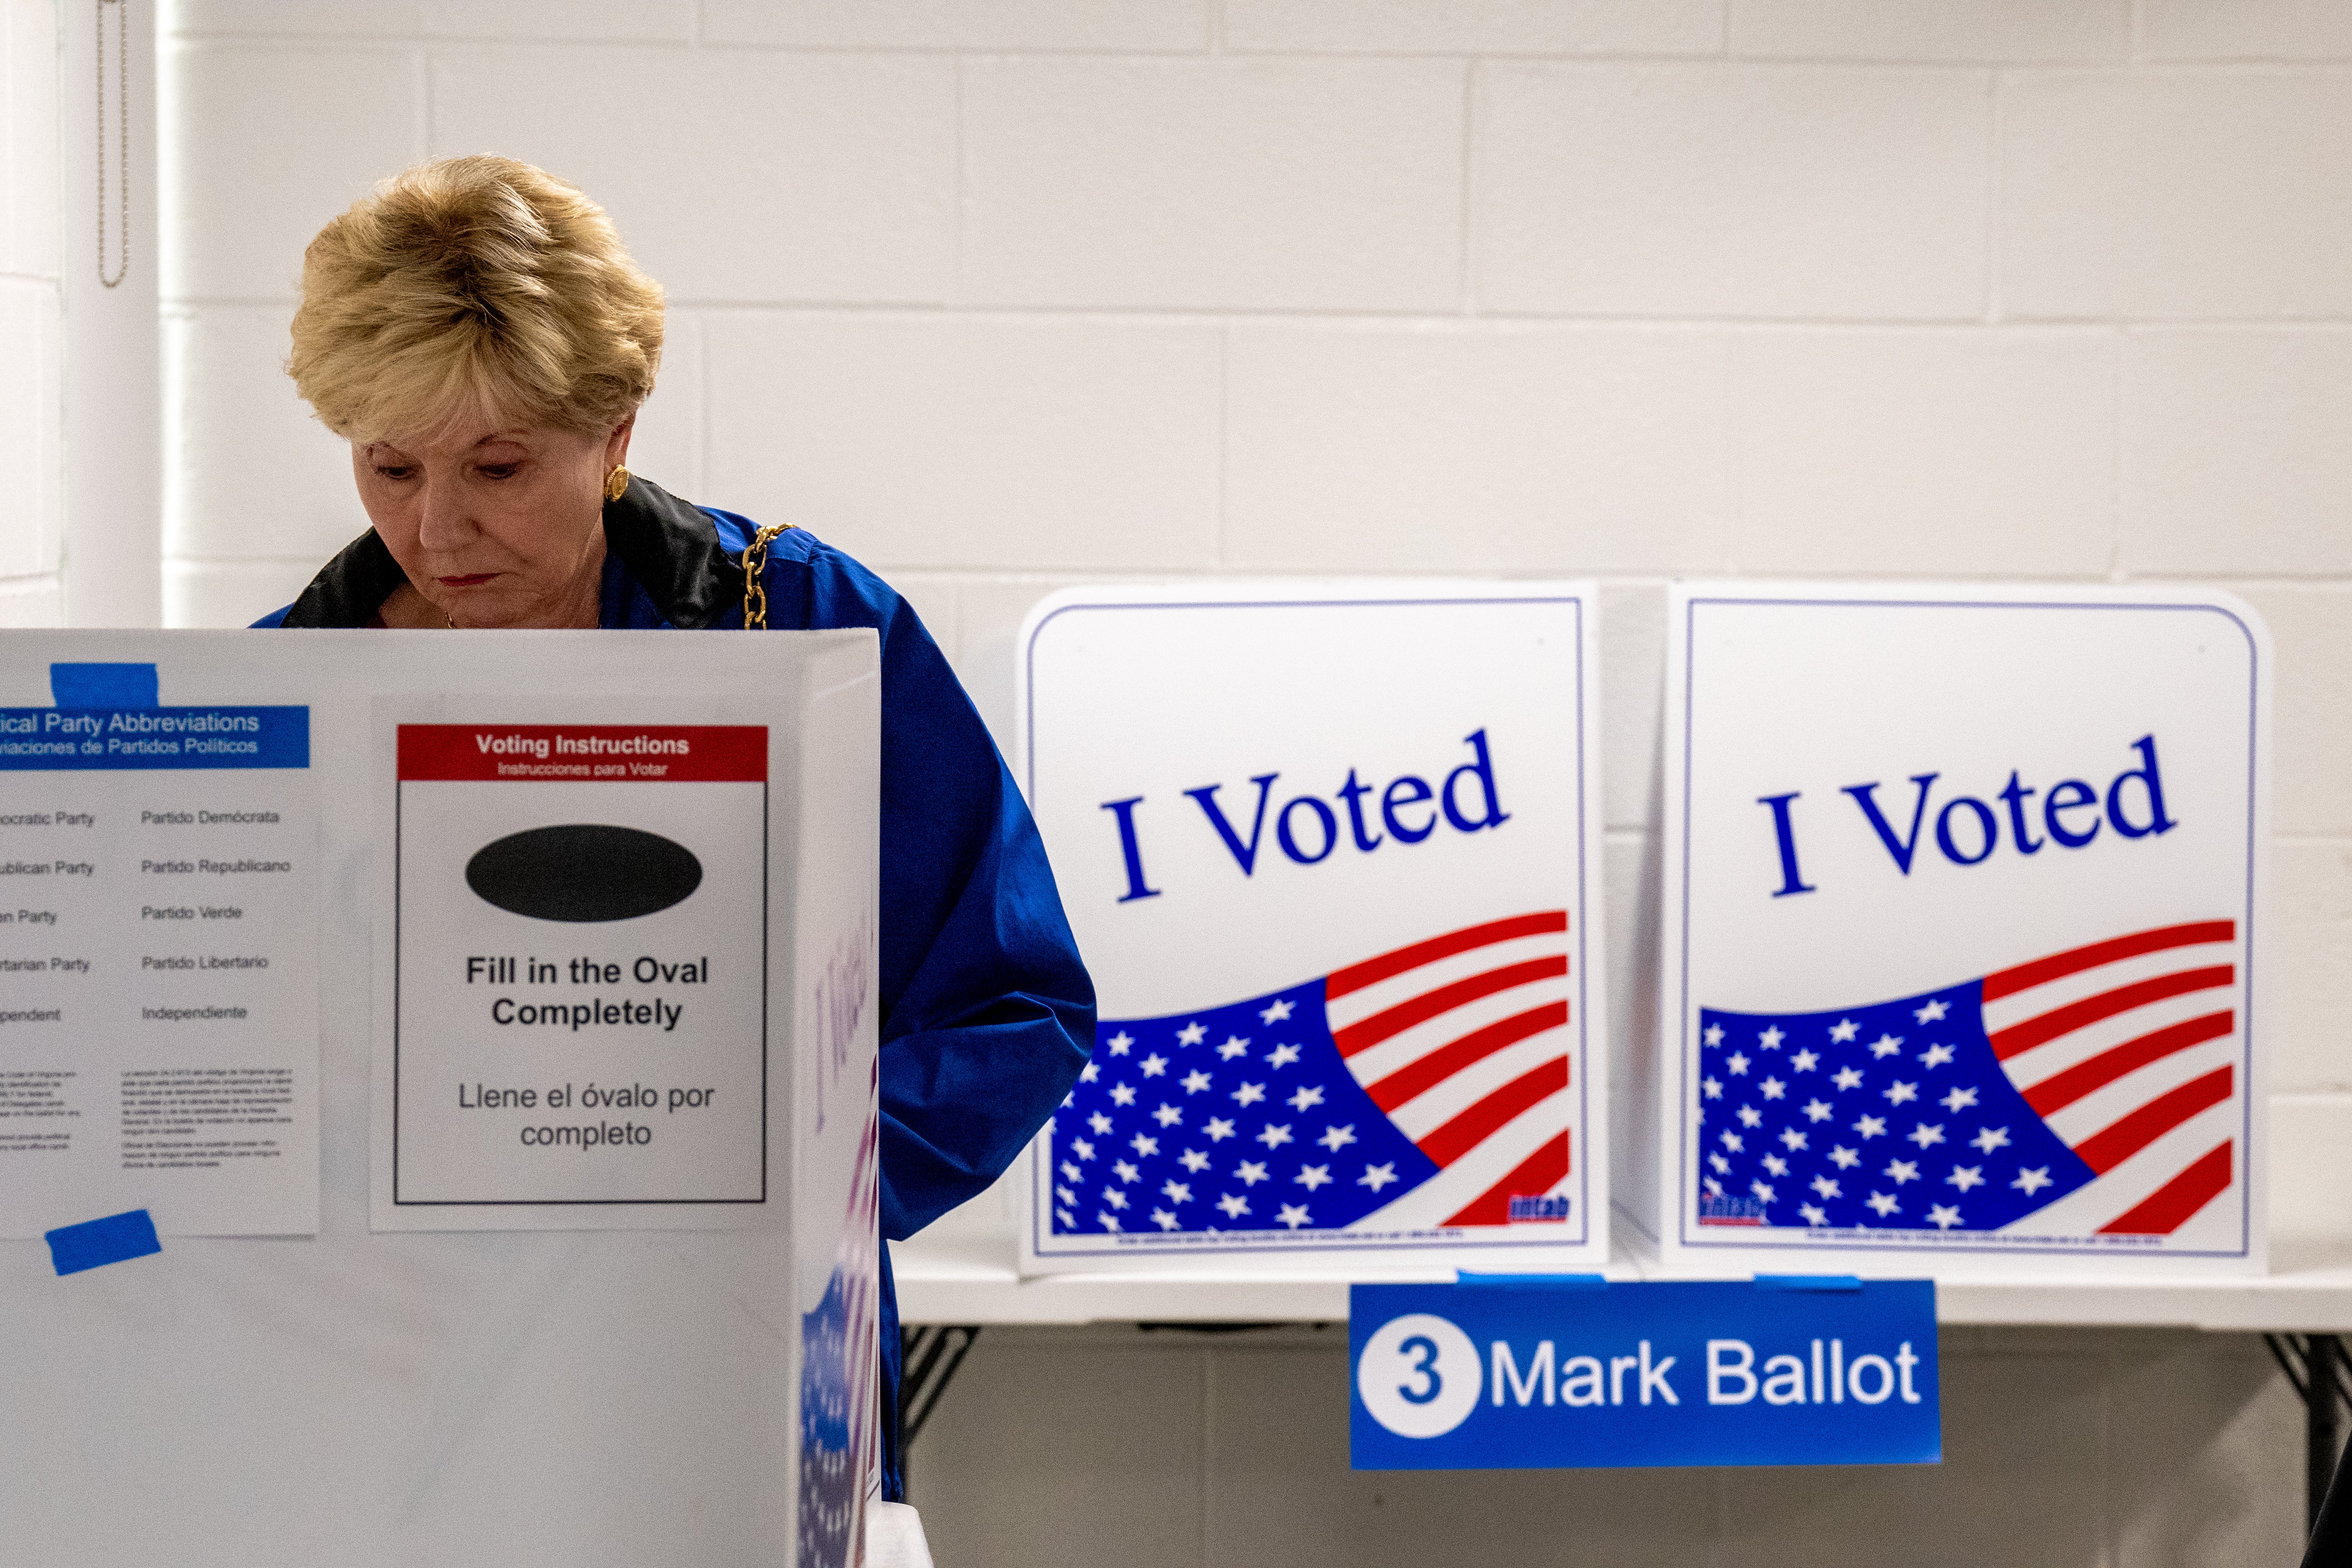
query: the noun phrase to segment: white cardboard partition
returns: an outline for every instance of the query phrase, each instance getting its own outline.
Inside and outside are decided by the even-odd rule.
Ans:
[[[1533,1270],[1600,1266],[1609,1250],[1601,931],[1594,593],[1589,583],[1422,583],[1074,589],[1049,598],[1032,614],[1019,645],[1016,773],[1036,816],[1099,997],[1101,1022],[1090,1063],[1034,1151],[1020,1247],[1027,1271],[1427,1272],[1460,1267]]]
[[[877,1160],[873,995],[878,672],[870,632],[719,637],[603,633],[5,633],[0,649],[0,1321],[9,1419],[0,1423],[0,1557],[33,1563],[848,1564],[874,1469]],[[60,1277],[40,1233],[138,1208],[152,1215],[163,1250]]]
[[[1711,1269],[1921,1271],[1958,1279],[2043,1269],[2068,1279],[2259,1272],[2263,1264],[2263,890],[2268,804],[2270,646],[2258,617],[2228,595],[2175,591],[1734,584],[1686,584],[1670,600],[1661,1099],[1646,1163],[1657,1184],[1633,1203],[1671,1267]]]

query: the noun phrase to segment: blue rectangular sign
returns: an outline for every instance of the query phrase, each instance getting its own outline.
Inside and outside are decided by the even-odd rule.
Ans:
[[[0,708],[0,771],[305,768],[309,766],[309,708],[299,706],[248,707]]]
[[[1744,1282],[1614,1283],[1597,1289],[1580,1281],[1353,1286],[1350,1310],[1352,1468],[1394,1469],[1917,1463],[1941,1460],[1934,1283],[1783,1277]]]

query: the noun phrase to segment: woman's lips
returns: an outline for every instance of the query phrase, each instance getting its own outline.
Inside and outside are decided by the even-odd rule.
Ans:
[[[482,573],[470,574],[440,576],[436,579],[438,584],[448,588],[465,588],[486,583],[499,574],[495,573]]]

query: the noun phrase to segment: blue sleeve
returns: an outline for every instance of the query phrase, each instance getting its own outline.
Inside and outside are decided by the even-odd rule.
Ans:
[[[248,629],[268,629],[280,627],[285,618],[293,607],[290,604],[274,610],[253,623]]]
[[[901,1240],[982,1190],[1010,1164],[1072,1087],[1094,1035],[1094,998],[1034,824],[977,711],[913,609],[891,588],[847,558],[820,544],[806,558],[811,626],[875,626],[881,637],[879,1022],[883,1235]]]

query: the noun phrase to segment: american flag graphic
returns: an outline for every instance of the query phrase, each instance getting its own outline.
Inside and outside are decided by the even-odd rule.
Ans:
[[[1080,1081],[1048,1125],[1055,1234],[1265,1232],[1277,1237],[1368,1228],[1421,1230],[1570,1218],[1570,968],[1567,913],[1554,910],[1503,919],[1440,935],[1267,994],[1192,1013],[1103,1022]]]
[[[2240,1102],[2235,921],[2212,920],[2147,930],[2048,955],[1934,992],[1839,1011],[1773,1015],[1701,1009],[1697,1219],[1703,1225],[1991,1233],[2043,1213],[2032,1229],[2078,1234],[2169,1236],[2232,1184]]]

